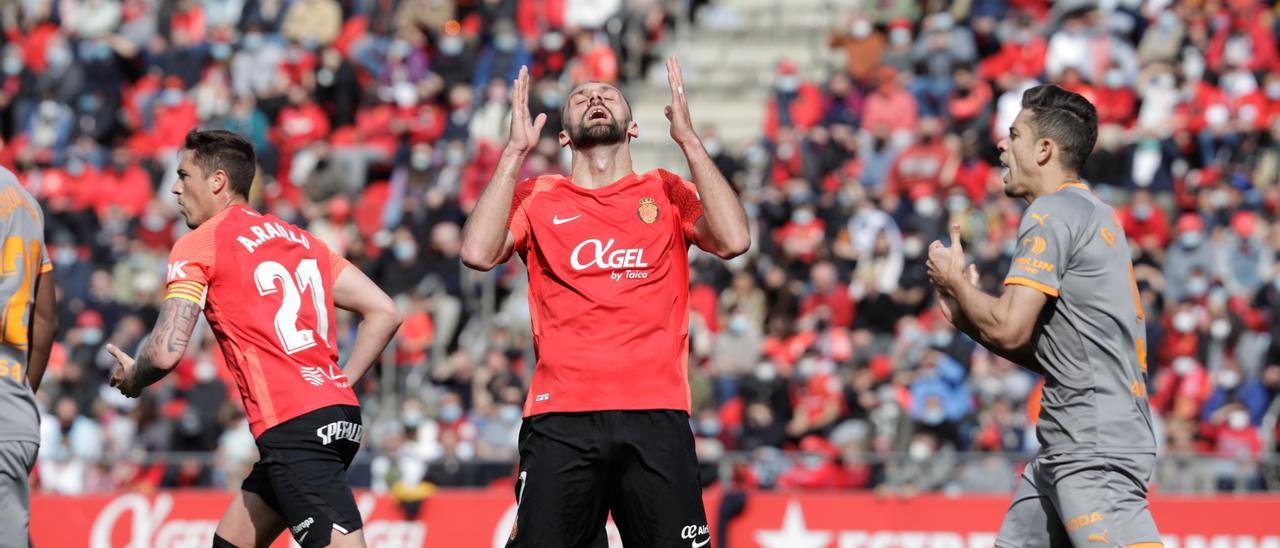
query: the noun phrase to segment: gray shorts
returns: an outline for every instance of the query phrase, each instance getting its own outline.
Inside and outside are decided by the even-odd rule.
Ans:
[[[0,441],[0,531],[5,532],[0,537],[0,547],[29,547],[30,498],[28,477],[34,466],[39,445],[28,441]]]
[[[1147,504],[1147,486],[1153,475],[1155,455],[1133,454],[1129,455],[1091,456],[1060,455],[1036,458],[1025,470],[997,537],[996,544],[999,548],[1084,547],[1159,547],[1162,542]]]

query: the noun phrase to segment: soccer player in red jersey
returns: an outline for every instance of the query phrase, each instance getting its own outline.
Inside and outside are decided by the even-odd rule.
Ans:
[[[187,135],[173,189],[191,232],[176,242],[169,261],[167,290],[156,325],[135,360],[111,344],[106,348],[118,361],[109,383],[131,398],[172,371],[183,356],[199,314],[202,309],[238,386],[261,457],[215,530],[214,548],[268,545],[287,527],[301,547],[364,547],[361,519],[345,473],[359,447],[363,429],[358,401],[351,387],[367,370],[397,330],[401,318],[392,300],[363,274],[310,233],[270,215],[261,214],[245,205],[255,172],[254,150],[248,142],[230,131],[193,131]],[[334,306],[357,313],[362,317],[346,367],[338,366]]]
[[[689,420],[690,402],[687,374],[690,271],[687,248],[693,244],[726,260],[742,253],[750,246],[746,216],[732,188],[719,172],[693,129],[678,64],[674,57],[668,61],[670,135],[686,154],[693,183],[661,169],[637,175],[633,170],[628,142],[639,135],[627,101],[615,86],[594,81],[577,86],[567,98],[559,141],[572,150],[571,177],[541,176],[516,184],[515,176],[527,154],[536,146],[546,116],[529,117],[527,69],[514,81],[510,138],[493,176],[465,226],[462,259],[471,268],[488,271],[517,252],[528,266],[530,304],[537,359],[520,434],[520,471],[516,486],[517,518],[508,546],[578,547],[599,543],[610,511],[627,547],[707,546],[709,538]]]

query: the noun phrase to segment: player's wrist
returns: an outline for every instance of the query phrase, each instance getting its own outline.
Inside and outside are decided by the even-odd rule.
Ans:
[[[509,143],[503,150],[501,154],[502,160],[523,161],[532,150],[531,148],[527,150],[520,146],[513,145]]]
[[[691,131],[688,136],[672,137],[685,154],[689,154],[691,152],[705,152],[705,148],[703,146],[700,138],[696,133]]]

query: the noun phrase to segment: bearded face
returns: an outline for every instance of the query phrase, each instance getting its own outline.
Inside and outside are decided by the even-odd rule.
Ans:
[[[614,87],[606,84],[593,83],[579,86],[569,98],[565,108],[565,129],[575,149],[582,149],[619,144],[627,140],[627,129],[631,119],[629,107],[618,90]]]

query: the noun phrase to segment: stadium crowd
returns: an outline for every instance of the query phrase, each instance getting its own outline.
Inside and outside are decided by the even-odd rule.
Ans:
[[[1083,94],[1097,105],[1102,126],[1084,178],[1118,213],[1134,251],[1134,274],[1147,315],[1149,382],[1133,389],[1151,398],[1164,459],[1155,490],[1198,491],[1264,488],[1280,391],[1280,281],[1275,267],[1280,231],[1280,8],[1265,2],[1119,1],[1094,5],[1033,0],[950,2],[889,1],[846,8],[828,46],[847,54],[824,81],[808,81],[795,61],[778,62],[760,136],[734,148],[705,132],[708,148],[739,191],[755,232],[751,252],[727,263],[695,252],[690,333],[693,426],[707,478],[768,488],[1011,491],[1015,456],[1033,453],[1040,379],[957,335],[935,307],[923,266],[924,249],[957,221],[987,290],[999,291],[1024,204],[1003,196],[995,143],[1006,134],[1024,89],[1048,81]],[[522,64],[534,75],[531,110],[550,116],[543,143],[525,165],[526,175],[564,171],[556,140],[562,96],[577,82],[636,80],[665,51],[676,20],[708,7],[667,0],[63,0],[1,1],[0,163],[14,170],[45,208],[62,328],[40,397],[45,417],[36,481],[45,492],[75,493],[239,484],[256,451],[234,388],[205,329],[177,373],[133,401],[108,387],[108,341],[132,353],[155,317],[171,245],[186,229],[169,194],[182,138],[192,126],[230,128],[253,141],[261,159],[254,204],[310,230],[363,269],[402,306],[406,320],[386,360],[358,386],[368,425],[354,483],[420,500],[435,486],[471,486],[511,480],[523,399],[533,362],[523,266],[517,258],[489,275],[468,271],[458,261],[460,227],[489,177],[506,137],[509,83]],[[350,349],[351,321],[339,319],[340,348]]]

